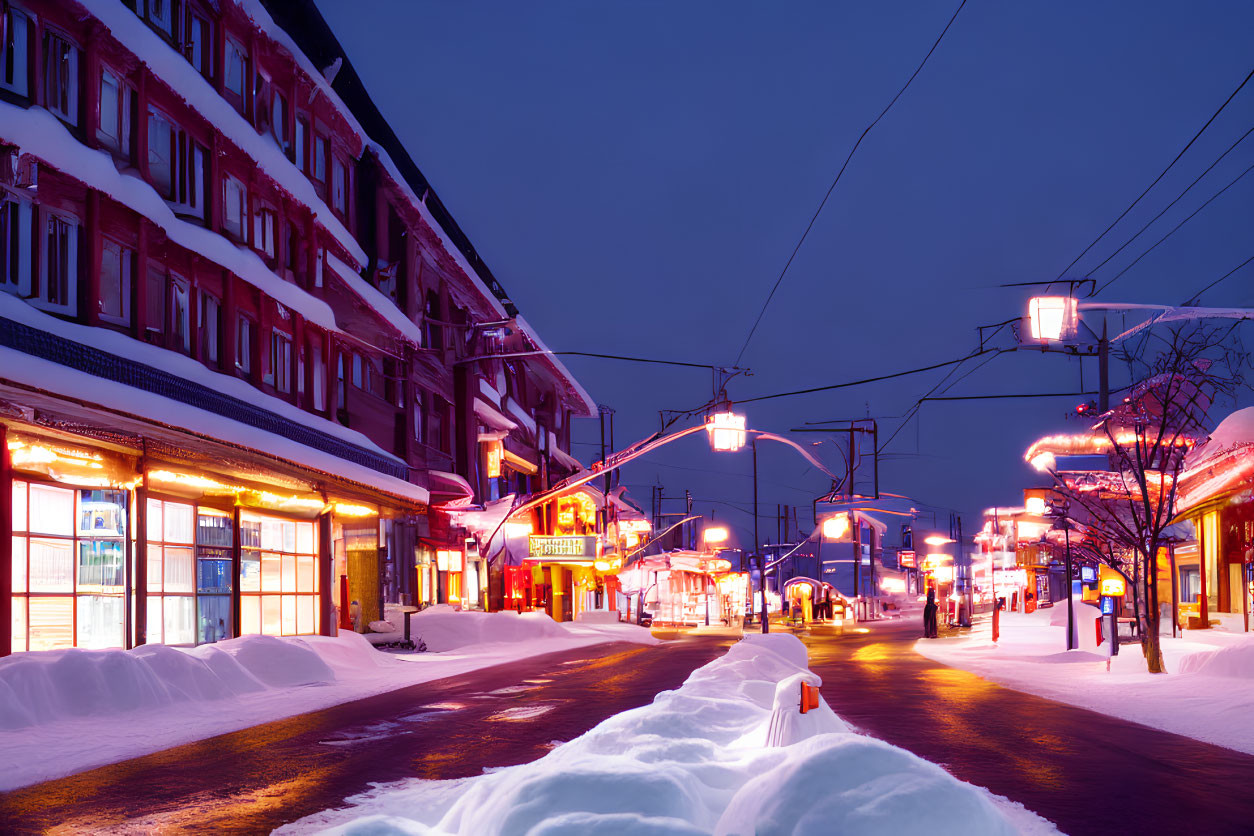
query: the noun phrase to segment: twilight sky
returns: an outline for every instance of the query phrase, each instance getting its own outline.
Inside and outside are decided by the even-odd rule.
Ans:
[[[909,77],[959,2],[748,2],[744,0],[547,0],[537,3],[477,0],[318,0],[321,9],[382,111],[522,312],[552,348],[730,365],[790,252],[856,138]],[[1150,183],[1254,67],[1254,5],[1245,0],[1129,3],[1106,0],[970,0],[921,74],[863,143],[791,268],[743,359],[754,375],[733,380],[730,397],[747,398],[901,371],[964,356],[977,346],[975,327],[1023,314],[1029,290],[997,284],[1054,279]],[[1021,455],[1035,437],[1074,425],[1064,417],[1081,398],[928,402],[886,447],[880,486],[935,508],[941,527],[955,508],[971,533],[984,507],[1021,503],[1021,489],[1036,480]],[[1101,294],[1103,300],[1180,303],[1254,254],[1254,174],[1239,181]],[[1240,145],[1154,226],[1101,269],[1099,265],[1254,124],[1252,81],[1145,200],[1068,274],[1109,279],[1254,162],[1254,136]],[[690,488],[700,509],[751,532],[750,456],[712,454],[701,436],[673,444],[625,470],[623,480],[646,509],[655,483],[673,498]],[[619,447],[658,429],[658,410],[696,407],[711,397],[711,375],[700,370],[563,357],[597,402],[613,407]],[[875,416],[884,442],[915,402],[947,375],[944,369],[867,386],[746,404],[750,427],[784,433],[807,422]],[[950,377],[947,395],[1080,391],[1078,360],[1021,352],[971,361]],[[776,504],[799,505],[803,527],[828,480],[782,444],[759,446],[762,539],[774,541]],[[1204,295],[1201,304],[1254,306],[1254,264]],[[598,458],[596,421],[576,427],[576,454],[586,462]],[[834,471],[845,467],[829,439],[818,452]],[[1085,365],[1085,385],[1094,388],[1097,367]],[[805,441],[840,437],[791,434]]]

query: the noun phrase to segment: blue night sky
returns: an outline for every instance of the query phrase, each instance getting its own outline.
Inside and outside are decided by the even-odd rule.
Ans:
[[[385,115],[488,264],[550,347],[731,365],[780,270],[854,141],[911,74],[957,6],[957,0],[901,2],[483,2],[479,0],[319,0],[320,7]],[[865,140],[783,282],[742,362],[754,371],[729,385],[733,400],[875,376],[962,357],[977,346],[975,327],[1023,314],[1028,289],[997,289],[1003,283],[1053,279],[1150,183],[1254,67],[1252,2],[969,1],[919,77]],[[1035,437],[1072,426],[1064,417],[1080,398],[927,403],[886,448],[880,487],[937,507],[941,525],[955,508],[971,533],[984,507],[1021,503],[1021,489],[1035,479],[1021,455]],[[1101,295],[1111,301],[1179,303],[1254,254],[1254,175],[1238,182]],[[1254,162],[1254,136],[1238,147],[1149,231],[1099,270],[1098,265],[1254,124],[1252,81],[1151,194],[1070,273],[1106,280]],[[659,409],[695,408],[710,397],[711,376],[705,371],[563,357],[596,400],[615,408],[619,446],[657,430]],[[626,469],[623,481],[647,509],[652,483],[674,498],[686,489],[744,532],[751,529],[750,455],[716,456],[696,437],[665,449]],[[887,439],[916,400],[945,377],[945,369],[879,384],[746,405],[750,427],[781,432],[811,421],[871,415]],[[947,395],[1079,391],[1078,360],[1021,352],[968,362]],[[828,480],[786,447],[767,444],[759,450],[763,539],[773,539],[776,503],[800,505],[803,525]],[[1254,306],[1254,264],[1203,296],[1202,304]],[[579,424],[575,452],[584,462],[598,458],[596,421]],[[836,470],[844,467],[829,441],[820,455]],[[1085,366],[1085,386],[1096,384],[1096,366]]]

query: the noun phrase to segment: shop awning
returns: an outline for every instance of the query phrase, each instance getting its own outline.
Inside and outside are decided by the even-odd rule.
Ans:
[[[474,492],[466,479],[457,474],[435,470],[428,470],[429,490],[434,503],[447,506],[456,506],[468,504],[474,498]]]
[[[476,414],[482,422],[493,429],[507,432],[517,428],[518,424],[506,416],[495,407],[477,398],[473,402],[473,407]]]

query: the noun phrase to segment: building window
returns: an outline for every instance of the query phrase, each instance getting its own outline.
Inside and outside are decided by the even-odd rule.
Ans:
[[[272,384],[279,393],[291,393],[291,355],[292,345],[290,335],[274,330],[271,336],[269,367],[266,377],[266,382]]]
[[[47,308],[67,313],[72,315],[76,313],[78,256],[77,249],[79,227],[75,219],[48,213],[42,242],[40,287],[38,298]]]
[[[337,358],[337,407],[340,411],[346,409],[347,390],[345,371],[345,362],[343,353],[338,353]]]
[[[293,149],[293,158],[296,165],[302,172],[308,173],[309,169],[307,154],[309,127],[306,118],[297,116],[295,127],[295,137]]]
[[[206,151],[167,117],[158,111],[150,109],[148,117],[149,173],[155,188],[172,206],[177,214],[204,218],[204,197],[206,170]]]
[[[275,258],[276,250],[276,243],[275,239],[277,218],[275,211],[269,208],[260,208],[254,214],[253,247],[271,259]]]
[[[43,37],[44,60],[44,104],[52,112],[70,124],[76,125],[78,116],[78,71],[79,49],[64,36],[47,29]]]
[[[147,597],[147,638],[150,643],[195,644],[195,611],[196,571],[194,551],[195,529],[195,510],[193,505],[154,499],[147,499],[147,553],[146,557]]]
[[[32,207],[29,202],[4,196],[0,192],[0,290],[21,295],[30,295],[32,262],[31,255],[31,235]]]
[[[422,391],[419,390],[415,393],[412,407],[413,417],[412,426],[414,439],[420,442],[424,442],[425,406],[425,397]]]
[[[174,16],[172,7],[174,0],[139,0],[144,10],[144,17],[152,28],[168,37],[172,37]]]
[[[446,402],[438,396],[433,396],[431,400],[431,406],[428,423],[428,445],[443,452],[448,452],[446,417]]]
[[[28,67],[30,55],[30,41],[32,28],[26,14],[5,5],[0,28],[0,87],[24,97],[29,96],[28,75]]]
[[[250,374],[252,370],[252,354],[255,341],[253,336],[255,327],[252,320],[241,313],[238,319],[236,337],[236,367],[245,374]]]
[[[184,281],[175,277],[171,283],[171,314],[170,330],[173,340],[174,348],[185,353],[190,353],[191,347],[190,307],[190,292],[188,284]]]
[[[290,155],[291,148],[288,138],[288,105],[286,97],[279,91],[271,86],[270,91],[270,128],[272,134],[286,155]]]
[[[183,48],[185,56],[195,69],[206,79],[213,79],[213,23],[208,18],[185,6],[185,31]]]
[[[116,156],[130,160],[131,150],[131,119],[132,93],[129,87],[123,83],[118,75],[106,67],[102,67],[100,83],[99,124],[97,131],[97,140]]]
[[[131,292],[134,263],[134,255],[133,251],[110,239],[104,238],[102,242],[102,251],[100,275],[100,297],[98,301],[98,309],[101,320],[123,325],[129,325],[131,320]]]
[[[226,42],[224,65],[224,86],[230,98],[234,99],[233,104],[242,112],[244,105],[244,95],[247,76],[247,50],[229,37]]]
[[[200,643],[211,642],[231,637],[231,592],[234,587],[231,556],[234,536],[232,515],[220,510],[200,507],[197,514],[196,548],[197,630],[196,641]]]
[[[145,329],[148,334],[157,335],[164,333],[166,322],[166,292],[167,280],[164,268],[155,264],[148,267],[145,283]]]
[[[355,353],[352,356],[352,379],[353,385],[359,388],[363,387],[364,374],[362,356]]]
[[[243,183],[234,177],[227,175],[223,181],[223,226],[225,231],[240,241],[244,241],[246,232],[244,224],[248,214],[248,197],[247,190]]]
[[[437,292],[433,290],[427,292],[425,309],[426,327],[426,339],[427,347],[436,350],[442,350],[444,346],[443,327],[439,322],[441,309],[439,296]]]
[[[217,365],[220,358],[221,306],[218,298],[209,292],[202,290],[200,294],[198,310],[198,323],[201,343],[202,361],[211,365]]]
[[[56,649],[61,647],[116,648],[124,644],[126,503],[126,492],[88,489],[79,490],[15,479],[13,485],[13,651]]]
[[[315,135],[311,165],[312,175],[315,181],[322,184],[326,184],[327,146],[327,139],[321,135]]]
[[[240,582],[241,630],[243,634],[288,635],[316,633],[319,627],[317,606],[319,586],[314,523],[276,518],[245,511],[240,516],[241,575]]]
[[[346,167],[338,156],[332,156],[332,187],[331,196],[333,209],[341,218],[345,218],[347,214],[348,173]]]
[[[312,405],[314,410],[321,412],[326,409],[325,389],[326,385],[326,370],[321,339],[312,336],[309,341],[309,349]]]

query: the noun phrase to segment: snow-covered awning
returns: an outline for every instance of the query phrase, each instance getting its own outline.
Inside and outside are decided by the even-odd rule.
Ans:
[[[429,470],[428,474],[430,494],[436,503],[448,507],[468,504],[474,498],[474,492],[467,480],[458,474],[435,470]]]
[[[476,398],[473,402],[473,408],[475,413],[484,424],[496,430],[508,432],[516,429],[518,425],[500,411],[480,398]]]

